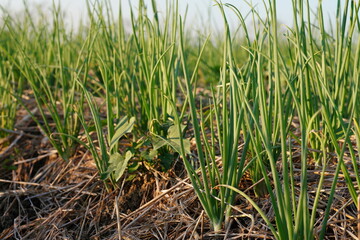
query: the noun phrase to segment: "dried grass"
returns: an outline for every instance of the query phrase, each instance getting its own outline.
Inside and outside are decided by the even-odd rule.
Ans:
[[[8,138],[1,141],[2,147],[7,154],[3,154],[0,159],[2,165],[9,164],[6,160],[11,159],[11,165],[17,166],[15,170],[2,169],[0,173],[0,239],[150,239],[272,239],[271,232],[252,206],[241,197],[236,201],[231,226],[223,232],[212,232],[208,221],[188,179],[183,177],[181,161],[176,162],[177,170],[173,169],[166,173],[151,170],[146,173],[140,173],[131,181],[123,181],[119,190],[107,192],[103,183],[99,178],[95,165],[89,153],[80,147],[68,163],[64,162],[48,145],[42,145],[44,136],[34,127],[34,123],[24,115],[18,120],[22,123],[21,134],[14,132]],[[357,210],[346,187],[345,181],[341,178],[338,182],[336,195],[329,221],[326,239],[357,239]],[[320,229],[329,189],[333,176],[334,168],[329,168],[326,172],[326,185],[322,193],[315,229]],[[310,206],[316,190],[319,170],[309,168],[309,182]],[[270,219],[274,219],[271,203],[267,197],[257,198],[253,197]],[[239,187],[251,195],[254,185],[245,177]],[[293,156],[296,163],[298,148],[293,148]],[[334,167],[337,160],[332,158]],[[300,174],[299,170],[295,169],[295,174]]]

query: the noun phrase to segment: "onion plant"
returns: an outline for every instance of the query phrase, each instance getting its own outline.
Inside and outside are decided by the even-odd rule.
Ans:
[[[329,162],[327,154],[329,150],[334,149],[338,160],[325,216],[320,234],[323,239],[326,229],[327,219],[336,188],[337,179],[340,169],[344,173],[349,189],[355,204],[357,194],[347,169],[343,163],[345,150],[350,151],[354,164],[356,160],[352,144],[349,139],[351,132],[351,121],[355,113],[355,105],[353,101],[358,97],[358,79],[352,77],[352,69],[357,68],[358,60],[353,62],[350,52],[353,47],[352,36],[357,22],[359,6],[346,2],[343,13],[340,12],[340,2],[338,2],[338,18],[343,23],[338,25],[344,28],[349,15],[352,20],[348,25],[347,37],[344,29],[337,29],[338,34],[343,32],[334,43],[335,54],[328,45],[330,36],[325,33],[322,17],[321,1],[319,6],[320,28],[322,40],[320,46],[313,36],[313,26],[310,22],[310,13],[309,2],[293,1],[294,17],[294,27],[288,37],[291,65],[288,66],[279,46],[282,42],[279,38],[276,19],[276,1],[268,1],[268,20],[264,26],[266,34],[269,34],[267,41],[268,52],[263,51],[262,47],[258,48],[259,58],[257,64],[261,66],[263,57],[269,59],[267,68],[271,75],[268,93],[265,101],[261,83],[257,86],[260,91],[257,96],[261,97],[253,102],[246,98],[241,99],[246,103],[249,113],[254,124],[248,123],[248,130],[254,129],[256,134],[251,136],[252,141],[256,147],[256,154],[259,158],[259,163],[274,209],[277,232],[273,232],[277,239],[313,239],[316,233],[314,228],[317,206],[323,184],[324,174]],[[296,199],[295,182],[293,171],[295,167],[291,157],[292,144],[290,138],[296,135],[290,132],[290,122],[295,115],[300,120],[300,136],[296,138],[300,145],[301,151],[301,167],[300,196]],[[314,203],[311,207],[309,201],[307,172],[310,166],[309,144],[321,152],[312,156],[320,167],[321,174],[317,191],[314,199]],[[274,189],[272,189],[270,180],[267,175],[266,166],[260,157],[264,147],[269,163]],[[337,67],[339,72],[332,75],[328,72],[332,63]],[[274,154],[273,149],[279,147],[281,151],[280,156]],[[345,38],[349,41],[345,48],[342,44]],[[281,165],[280,174],[277,164],[281,159]],[[267,107],[272,101],[275,108]],[[343,104],[347,105],[347,109],[340,109]],[[256,136],[260,136],[261,142],[260,146]],[[344,140],[345,144],[340,145],[339,140]],[[322,55],[321,60],[319,64],[318,55]],[[353,164],[356,173],[358,165]],[[269,136],[268,128],[273,130],[269,132],[273,137]],[[340,54],[343,58],[335,58]],[[344,84],[343,88],[337,85]],[[267,121],[270,115],[271,122]],[[243,192],[236,190],[240,193],[244,196]],[[336,76],[341,77],[341,82]]]
[[[18,100],[20,104],[23,84],[32,90],[29,95],[35,99],[40,115],[31,115],[64,160],[70,159],[78,143],[83,144],[91,153],[102,179],[111,181],[114,186],[123,175],[131,158],[135,155],[134,146],[144,144],[152,145],[151,153],[139,153],[149,161],[160,161],[164,170],[170,167],[169,156],[173,150],[180,153],[196,193],[215,231],[231,226],[232,208],[237,194],[249,201],[261,215],[276,239],[314,239],[316,235],[324,239],[340,173],[343,174],[355,206],[360,184],[358,154],[360,146],[360,106],[357,102],[360,92],[360,21],[359,17],[360,5],[358,1],[338,0],[334,34],[326,29],[322,1],[317,2],[316,16],[311,16],[310,1],[292,0],[293,25],[281,32],[277,20],[277,0],[262,1],[266,10],[263,18],[247,0],[239,1],[252,7],[245,16],[238,6],[216,2],[224,21],[224,35],[216,35],[216,40],[198,35],[195,40],[186,32],[184,18],[179,17],[178,1],[168,1],[163,16],[159,12],[156,0],[151,1],[152,12],[148,10],[144,0],[139,0],[137,14],[131,6],[129,27],[125,23],[121,2],[116,21],[109,1],[87,2],[89,26],[80,25],[78,32],[66,29],[60,6],[53,5],[52,23],[40,12],[39,22],[25,9],[24,19],[4,18],[0,30],[0,128],[12,129]],[[272,204],[274,221],[257,205],[256,201],[239,189],[239,183],[247,170],[256,186],[253,195],[268,198]],[[200,80],[213,83],[209,88],[212,94],[206,107],[196,92]],[[315,195],[309,195],[308,169],[317,169],[320,174]],[[321,192],[326,190],[328,194],[327,205],[322,221],[316,221]],[[240,23],[235,31],[230,29],[225,8],[231,9]],[[324,182],[325,173],[330,167],[335,169],[330,189],[325,189]],[[119,139],[128,136],[133,149],[120,150]],[[191,153],[189,139],[183,137],[185,129],[193,135],[196,145]],[[293,150],[299,149],[301,157],[294,159]],[[208,57],[218,58],[207,61]],[[249,17],[253,24],[249,27]]]
[[[182,53],[182,61],[189,100],[191,117],[196,143],[201,173],[201,177],[196,174],[194,166],[188,161],[184,152],[182,156],[200,201],[209,217],[215,230],[220,230],[222,221],[230,216],[223,204],[232,202],[234,191],[240,194],[250,201],[265,219],[277,239],[313,239],[316,234],[324,237],[331,204],[334,197],[338,175],[342,171],[355,204],[357,192],[344,161],[344,151],[349,151],[353,166],[353,171],[357,173],[356,153],[349,136],[354,132],[358,142],[359,131],[357,116],[358,107],[355,102],[358,97],[359,87],[358,65],[359,61],[359,43],[353,40],[355,29],[359,27],[359,4],[352,1],[345,1],[343,11],[338,0],[337,25],[337,36],[332,36],[325,31],[321,1],[318,7],[319,27],[315,28],[311,21],[309,1],[293,1],[294,27],[289,29],[285,39],[280,38],[277,21],[276,1],[270,1],[266,3],[267,17],[264,21],[253,8],[252,17],[260,22],[260,26],[254,27],[255,39],[248,38],[243,47],[249,54],[249,60],[239,68],[232,55],[232,43],[228,28],[226,32],[227,39],[223,53],[224,57],[220,78],[220,99],[213,97],[214,105],[209,112],[214,113],[216,123],[210,129],[217,129],[211,131],[211,141],[207,142],[205,123],[212,120],[212,113],[206,119],[201,113],[199,122],[193,92],[192,78],[188,78],[185,58]],[[275,226],[271,225],[270,221],[251,198],[236,188],[238,181],[244,170],[244,157],[247,151],[256,159],[251,169],[255,178],[263,178],[264,183],[257,193],[261,195],[268,193],[274,209],[275,219]],[[322,226],[315,226],[316,214],[325,172],[329,165],[328,151],[334,151],[338,161]],[[312,164],[318,167],[321,173],[316,194],[312,206],[310,202],[308,188],[308,171]],[[301,170],[300,185],[296,184],[294,172],[295,166],[291,153],[293,147],[299,147],[301,151],[300,164]],[[243,150],[240,160],[235,158],[240,131],[247,147]],[[214,143],[219,144],[222,163],[220,168],[215,164]],[[235,6],[227,4],[238,16],[245,33],[248,32],[243,16]],[[291,124],[295,117],[299,122],[299,129],[292,129]],[[298,185],[301,191],[298,197],[295,189]],[[268,76],[264,77],[264,70],[268,71]],[[310,152],[309,146],[317,152]],[[224,191],[223,187],[227,188],[229,192]]]
[[[182,157],[184,161],[185,167],[192,182],[195,191],[210,220],[214,230],[217,231],[221,230],[223,226],[224,221],[227,226],[230,221],[231,211],[230,204],[233,203],[235,195],[233,190],[220,185],[225,185],[235,187],[237,186],[244,172],[248,141],[246,141],[242,150],[242,154],[239,158],[238,151],[238,145],[241,137],[247,140],[249,139],[249,134],[241,134],[244,115],[244,108],[241,108],[241,96],[236,90],[240,83],[239,82],[234,71],[236,67],[233,60],[232,49],[232,42],[229,28],[222,5],[219,5],[225,20],[225,36],[223,50],[223,57],[219,85],[216,86],[217,91],[213,90],[213,96],[208,115],[204,116],[202,107],[197,114],[196,99],[194,92],[195,85],[194,85],[201,56],[206,45],[206,40],[200,52],[199,58],[191,76],[186,63],[187,61],[184,51],[184,47],[183,26],[180,22],[180,50],[182,67],[184,72],[186,91],[186,95],[189,100],[191,124],[192,124],[195,138],[198,164],[191,164],[186,155],[185,148],[182,148]],[[221,165],[216,160],[216,148],[218,145],[220,149],[220,155]],[[197,176],[195,165],[200,165],[201,176]],[[176,118],[181,131],[181,118]]]
[[[90,110],[93,121],[90,122],[86,121],[85,116],[84,109],[81,107],[77,109],[87,139],[87,143],[81,141],[77,139],[76,140],[86,147],[90,151],[100,175],[101,179],[104,180],[110,179],[111,183],[115,186],[117,181],[121,178],[127,167],[128,162],[132,158],[133,154],[130,150],[122,153],[119,150],[118,142],[124,135],[131,132],[133,128],[135,119],[134,117],[130,118],[124,117],[115,121],[113,117],[113,110],[108,91],[106,94],[106,124],[104,124],[101,118],[102,114],[95,102],[92,94],[79,82],[82,88]],[[96,141],[94,138],[92,132],[96,132]],[[105,68],[101,70],[107,71]]]
[[[118,118],[123,114],[129,116],[137,116],[136,127],[135,131],[139,134],[148,136],[148,141],[158,153],[163,169],[168,169],[171,165],[171,160],[164,157],[171,150],[166,146],[160,147],[159,143],[164,143],[163,139],[168,139],[170,128],[173,124],[172,120],[174,113],[168,101],[176,99],[178,75],[177,57],[178,17],[177,3],[167,3],[164,18],[158,13],[156,1],[151,1],[152,13],[148,13],[144,0],[139,0],[138,5],[138,14],[134,13],[131,6],[131,33],[123,21],[121,3],[119,10],[119,21],[116,23],[112,16],[110,5],[97,4],[95,14],[89,17],[93,20],[98,19],[98,23],[101,27],[99,32],[100,36],[94,46],[95,50],[104,61],[102,65],[108,69],[105,76],[100,74],[99,65],[95,63],[96,75],[100,80],[99,86],[106,92],[111,92],[116,110],[114,117]],[[106,78],[110,80],[110,88],[105,84]]]
[[[7,59],[4,54],[0,59],[0,117],[0,138],[6,135],[5,129],[9,130],[13,129],[14,125],[17,107],[17,101],[12,95],[17,94],[18,84],[20,81],[20,79],[16,78],[16,67],[9,61]]]
[[[14,53],[15,51],[14,47],[10,39],[10,34],[6,27],[7,21],[9,21],[9,17],[4,16],[0,28],[0,67],[0,130],[0,137],[6,136],[6,130],[12,130],[14,126],[17,108],[18,104],[14,95],[21,95],[23,86],[23,79],[19,73],[17,66],[10,60],[6,53]],[[7,14],[5,11],[3,14]]]
[[[66,31],[62,17],[60,6],[53,5],[53,24],[51,25],[44,14],[39,14],[41,17],[41,24],[37,24],[30,13],[26,11],[25,17],[19,22],[9,20],[6,26],[16,50],[14,53],[4,50],[6,55],[14,66],[20,71],[21,77],[23,77],[30,88],[38,106],[41,117],[40,119],[29,112],[62,158],[68,160],[76,148],[76,142],[66,136],[78,136],[80,128],[79,121],[74,110],[74,106],[78,103],[82,103],[82,97],[75,79],[80,78],[85,78],[88,64],[84,60],[86,54],[91,52],[91,39],[86,39],[78,53],[73,47],[78,45],[74,39],[68,37],[73,34]],[[49,123],[54,122],[55,126]],[[24,7],[28,10],[28,5]]]

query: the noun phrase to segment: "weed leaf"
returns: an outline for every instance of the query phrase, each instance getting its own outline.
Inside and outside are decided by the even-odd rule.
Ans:
[[[156,135],[156,138],[153,138],[152,144],[153,143],[154,150],[156,150],[166,145],[168,145],[172,147],[176,152],[181,153],[181,138],[182,133],[179,133],[178,127],[174,125],[173,125],[169,127],[167,134],[167,138],[166,138]],[[184,148],[186,153],[190,155],[190,141],[187,139],[183,139]],[[181,124],[181,128],[182,132],[184,130],[186,126]]]
[[[109,168],[110,172],[114,172],[114,177],[116,181],[118,181],[124,173],[125,170],[129,161],[132,157],[133,155],[131,151],[127,151],[125,155],[126,156],[123,156],[119,153],[115,153],[110,156],[110,160],[109,161],[110,165]]]
[[[115,133],[110,142],[110,150],[112,150],[114,148],[118,141],[124,134],[129,133],[132,131],[134,125],[135,119],[134,117],[131,117],[129,121],[127,118],[128,117],[125,117],[121,119],[115,130]]]

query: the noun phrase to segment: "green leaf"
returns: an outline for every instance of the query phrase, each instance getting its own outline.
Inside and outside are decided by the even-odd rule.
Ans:
[[[168,141],[171,146],[176,152],[181,153],[181,141],[182,133],[184,130],[186,126],[185,125],[181,125],[181,134],[179,131],[178,126],[172,125],[168,130]],[[185,153],[190,154],[190,141],[187,139],[183,139],[184,149],[185,149]]]
[[[153,149],[156,150],[166,145],[167,143],[167,141],[163,138],[159,136],[154,137],[152,139]]]
[[[178,138],[180,134],[179,135],[178,127],[177,125],[173,125],[171,126],[170,126],[168,130],[168,134],[169,138],[175,137]],[[182,124],[180,125],[181,129],[181,132],[183,132],[186,127],[186,126]]]
[[[110,174],[108,173],[110,172],[106,172],[100,173],[99,171],[100,177],[100,179],[104,181],[104,180],[108,179]]]
[[[165,171],[169,170],[171,168],[172,164],[173,163],[175,159],[175,155],[173,154],[168,153],[164,153],[159,156],[159,157],[161,164],[161,166],[164,168],[161,170]]]
[[[134,174],[130,174],[126,179],[126,181],[131,181],[138,175]]]
[[[140,166],[139,162],[136,161],[134,162],[128,166],[128,173],[134,173],[136,170],[137,172],[137,170]]]
[[[148,160],[146,161],[151,161],[157,156],[158,152],[156,149],[152,149],[149,151],[142,151],[140,155],[141,157],[142,158]]]
[[[181,153],[181,141],[182,133],[179,133],[178,127],[174,125],[173,125],[169,127],[167,135],[167,138],[162,137],[157,135],[154,135],[157,137],[152,139],[154,150],[156,150],[166,145],[168,145],[172,147],[176,152]],[[183,139],[184,149],[185,149],[185,153],[190,154],[190,141],[187,139]],[[181,125],[181,131],[183,131],[184,130],[186,126],[185,125]]]
[[[117,126],[116,126],[114,135],[111,139],[110,144],[110,151],[115,147],[118,141],[124,134],[129,133],[132,131],[134,125],[135,119],[134,117],[131,117],[129,121],[127,118],[128,117],[125,117],[121,119]]]
[[[148,157],[151,159],[155,158],[155,157],[158,153],[158,151],[154,149],[153,149],[149,151]]]
[[[110,160],[109,161],[110,165],[109,168],[110,172],[114,172],[114,177],[116,181],[118,181],[124,173],[126,168],[129,161],[132,157],[133,155],[131,151],[127,151],[125,155],[126,156],[123,156],[119,153],[115,153],[110,156]]]
[[[344,139],[344,138],[346,134],[346,132],[345,132],[348,127],[349,123],[348,122],[344,122],[343,125],[344,126],[339,126],[338,128],[334,128],[335,130],[334,129],[335,136],[337,139],[338,140]]]

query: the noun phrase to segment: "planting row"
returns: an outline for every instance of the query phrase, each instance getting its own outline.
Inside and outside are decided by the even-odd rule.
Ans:
[[[254,7],[246,16],[236,6],[215,2],[223,16],[224,30],[223,35],[203,37],[208,33],[192,34],[186,26],[186,20],[179,15],[177,0],[168,5],[164,14],[159,16],[155,0],[148,6],[139,0],[137,11],[131,10],[131,26],[125,24],[120,6],[117,20],[113,19],[111,6],[107,3],[88,4],[88,25],[81,24],[77,32],[67,29],[59,6],[54,5],[51,20],[41,11],[35,18],[26,10],[23,18],[15,18],[3,10],[0,32],[0,133],[3,138],[14,126],[17,109],[26,108],[63,160],[67,162],[81,145],[90,151],[101,177],[110,192],[127,171],[129,180],[134,172],[154,168],[165,171],[171,168],[176,158],[181,158],[198,197],[215,231],[226,228],[230,222],[233,204],[237,196],[251,203],[265,221],[276,239],[313,239],[315,234],[324,239],[329,214],[336,190],[339,174],[343,174],[350,194],[355,205],[359,189],[360,103],[358,105],[360,76],[359,2],[347,0],[342,5],[339,0],[334,31],[326,31],[321,0],[313,18],[308,1],[293,0],[293,24],[285,33],[278,30],[276,0],[265,1],[266,16],[260,16]],[[274,219],[270,219],[250,196],[238,187],[240,182],[247,172],[251,176],[256,196],[270,198],[274,212]],[[326,173],[331,167],[334,171],[322,222],[317,221],[317,210]],[[317,191],[310,202],[308,187],[308,172],[311,168],[319,171]],[[239,27],[236,31],[230,29],[224,9],[230,9],[237,18]],[[24,93],[36,102],[40,114],[32,113],[24,98]],[[300,151],[300,156],[293,157],[295,149]],[[294,173],[295,169],[300,169],[300,176]]]

